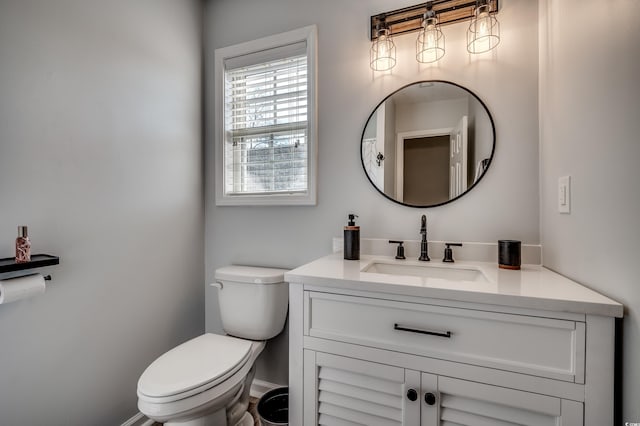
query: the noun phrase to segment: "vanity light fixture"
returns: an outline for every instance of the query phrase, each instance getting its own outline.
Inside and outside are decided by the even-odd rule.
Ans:
[[[392,40],[393,36],[420,31],[416,43],[416,61],[423,63],[434,63],[445,55],[445,38],[440,26],[448,24],[471,20],[467,33],[467,50],[471,53],[481,53],[493,49],[500,41],[499,24],[495,16],[499,8],[498,0],[432,0],[424,3],[375,15],[370,17],[370,40],[372,41],[370,63],[372,69],[378,71],[385,71],[390,69],[396,64],[395,45]]]
[[[421,63],[430,63],[435,62],[444,56],[445,52],[445,39],[438,23],[438,19],[432,7],[432,2],[427,3],[427,10],[424,15],[423,23],[416,42],[416,60]]]
[[[496,47],[500,41],[500,27],[497,19],[492,11],[491,6],[487,0],[478,0],[474,12],[474,16],[467,31],[467,49],[469,53],[484,53]]]
[[[382,16],[379,21],[376,27],[376,38],[373,40],[370,52],[370,65],[373,70],[378,71],[387,71],[394,67],[396,63],[396,48],[391,36],[391,32],[385,22],[384,16]]]

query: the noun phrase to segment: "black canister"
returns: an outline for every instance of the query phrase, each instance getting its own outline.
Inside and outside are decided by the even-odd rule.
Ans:
[[[344,259],[349,260],[359,260],[360,256],[360,227],[355,225],[355,219],[356,215],[352,214],[349,214],[349,218],[348,225],[344,227],[343,240],[344,238]]]
[[[521,269],[521,241],[515,240],[498,240],[498,258],[499,268],[504,269],[518,270]]]
[[[282,387],[280,388],[272,389],[263,395],[258,402],[257,407],[257,411],[260,418],[260,424],[263,426],[288,426],[288,387]]]

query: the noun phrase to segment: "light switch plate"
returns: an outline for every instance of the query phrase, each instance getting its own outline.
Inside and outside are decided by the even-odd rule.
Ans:
[[[563,176],[558,179],[558,212],[564,214],[570,214],[571,210],[571,180],[570,176]]]

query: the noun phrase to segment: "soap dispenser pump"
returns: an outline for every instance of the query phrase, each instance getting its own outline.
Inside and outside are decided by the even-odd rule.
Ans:
[[[352,214],[348,214],[348,224],[344,228],[344,233],[343,237],[344,241],[344,259],[349,260],[360,260],[360,227],[355,225],[355,218],[359,216]]]

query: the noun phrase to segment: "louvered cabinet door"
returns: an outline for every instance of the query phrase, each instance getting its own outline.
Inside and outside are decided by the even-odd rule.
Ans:
[[[422,426],[583,426],[583,403],[537,394],[423,373],[422,378]],[[425,396],[428,392],[435,396],[432,406],[426,403]]]
[[[393,426],[418,425],[420,420],[420,373],[411,371],[407,378],[413,381],[413,385],[407,383],[405,376],[406,369],[313,351],[305,350],[304,369],[304,425],[343,426],[365,425],[370,426]],[[416,396],[413,401],[407,395],[409,389],[413,389]],[[412,398],[414,393],[409,393]]]

